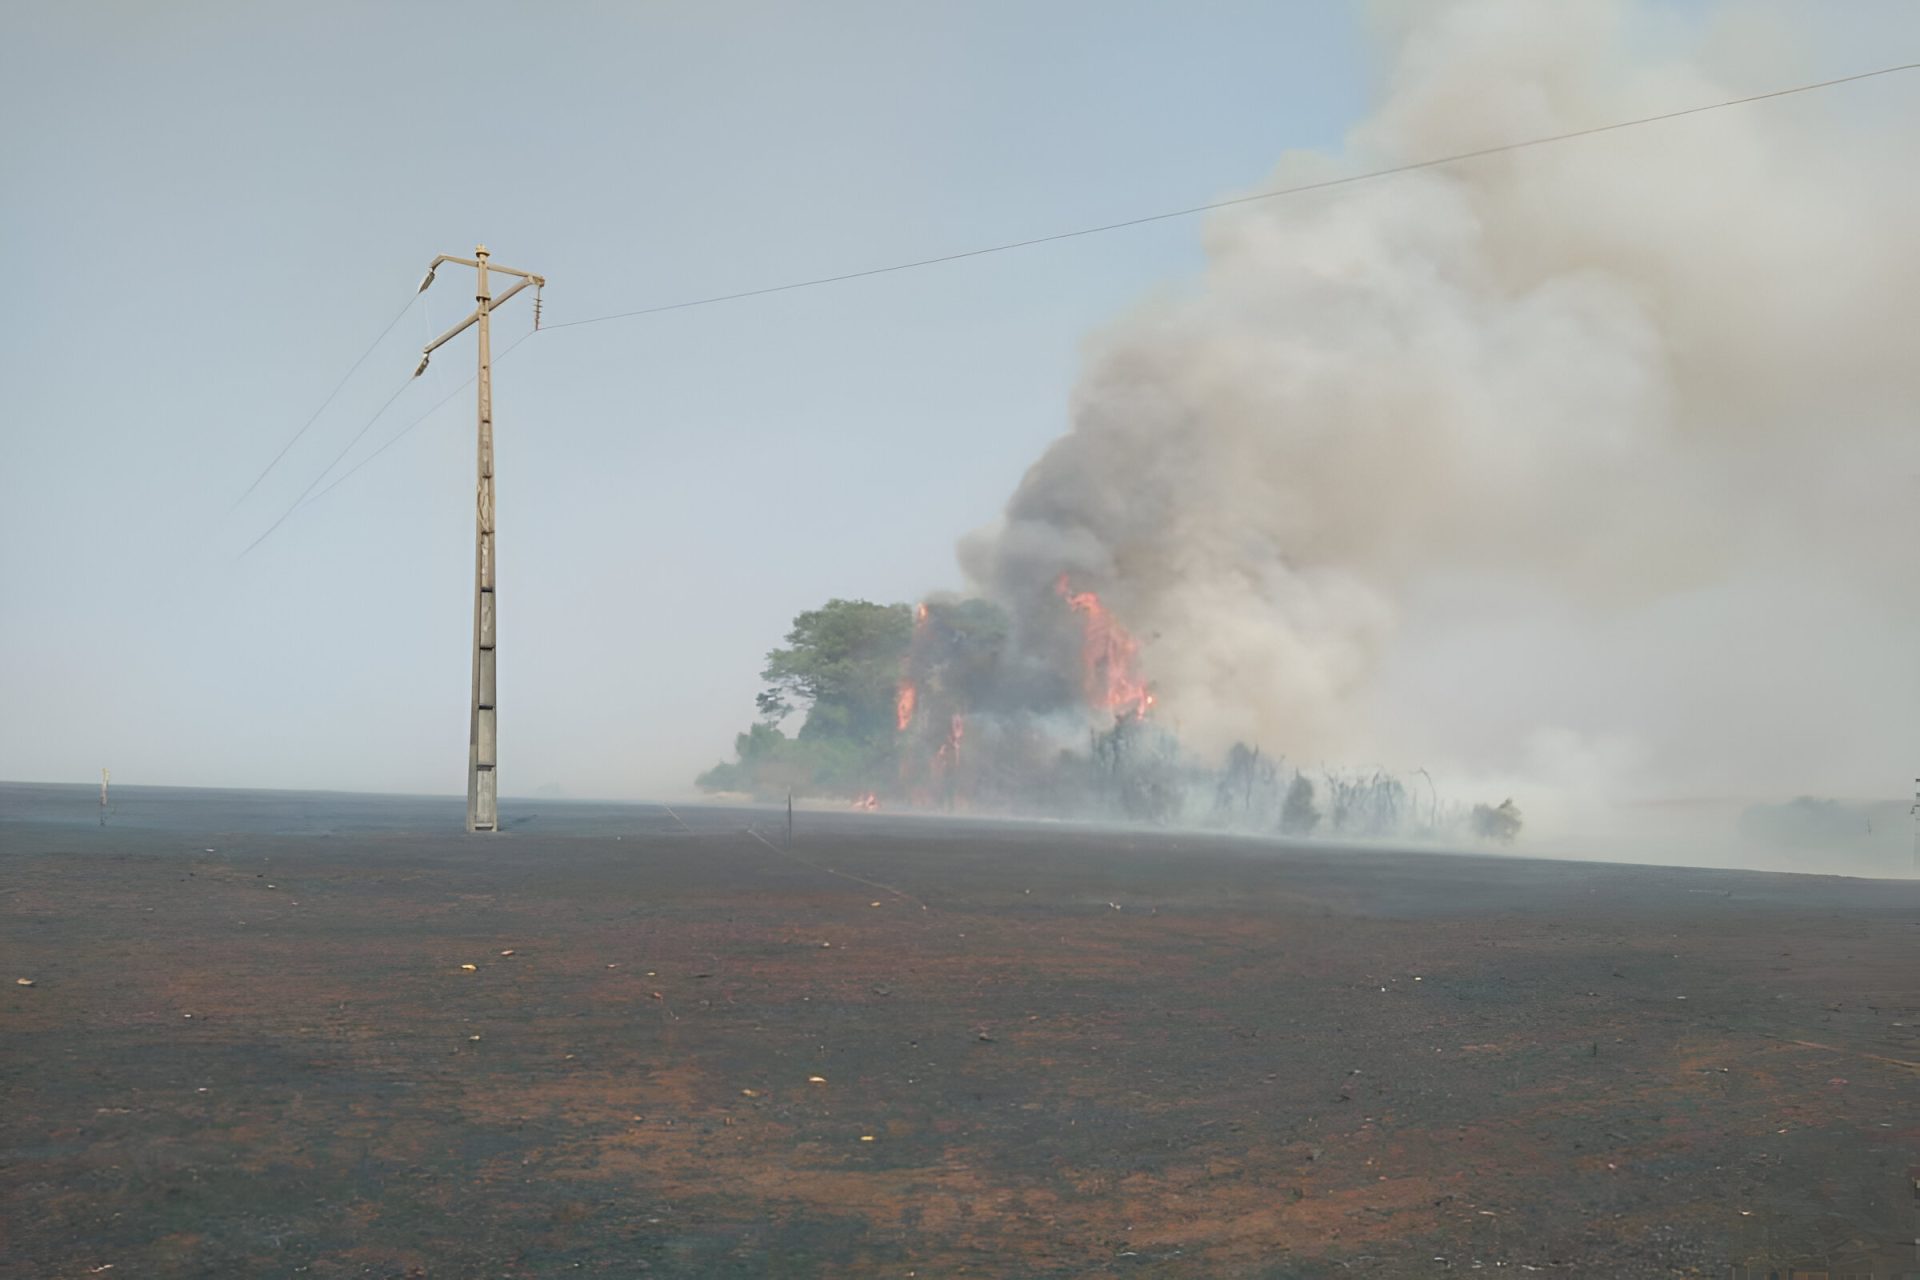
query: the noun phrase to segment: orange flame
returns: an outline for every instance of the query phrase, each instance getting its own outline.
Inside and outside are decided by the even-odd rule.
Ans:
[[[1118,717],[1143,718],[1155,701],[1137,667],[1139,643],[1111,614],[1095,592],[1072,592],[1067,575],[1062,574],[1055,585],[1058,593],[1074,611],[1083,615],[1082,661],[1084,686],[1089,701],[1094,707]]]
[[[912,664],[912,650],[902,660],[902,672],[896,699],[896,723],[898,732],[905,732],[912,721],[918,698],[917,688],[907,674]],[[928,619],[928,606],[924,601],[915,605],[913,644],[917,647],[920,636]]]

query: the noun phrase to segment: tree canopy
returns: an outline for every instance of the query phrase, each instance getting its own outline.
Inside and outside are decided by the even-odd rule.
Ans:
[[[1161,720],[1084,702],[1076,666],[1085,656],[1073,628],[1035,638],[1031,618],[1014,619],[999,604],[979,598],[941,598],[915,606],[836,598],[796,616],[782,644],[767,653],[756,703],[760,719],[735,738],[735,756],[698,776],[699,787],[776,799],[784,795],[880,799],[890,804],[1171,822],[1187,820],[1303,838],[1374,839],[1411,833],[1444,840],[1514,841],[1523,826],[1516,804],[1441,807],[1437,790],[1421,812],[1402,780],[1381,769],[1351,773],[1323,767],[1314,778],[1247,743],[1236,743],[1220,764],[1191,755]]]
[[[906,604],[881,605],[862,600],[833,599],[820,608],[798,614],[782,648],[770,651],[761,677],[768,685],[755,699],[764,719],[776,723],[798,709],[807,712],[800,737],[833,736],[866,742],[884,738],[893,732],[896,686],[912,640],[913,614]]]
[[[913,611],[904,604],[883,605],[861,600],[835,599],[797,616],[783,646],[769,651],[761,677],[767,684],[755,698],[762,722],[736,737],[736,760],[715,766],[696,781],[704,788],[772,795],[790,789],[796,792],[858,793],[876,788],[876,780],[888,777],[893,759],[897,688],[913,637]],[[781,723],[796,713],[805,716],[798,733],[789,737]]]

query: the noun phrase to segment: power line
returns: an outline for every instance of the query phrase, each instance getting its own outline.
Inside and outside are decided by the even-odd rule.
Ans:
[[[477,375],[470,375],[464,381],[415,418],[378,448],[361,459],[317,493],[312,491],[358,443],[414,380],[411,376],[355,435],[328,466],[322,470],[287,510],[235,559],[241,559],[260,545],[297,511],[315,504],[383,453],[472,384]],[[539,331],[529,329],[492,360],[496,366],[507,358],[515,348]]]
[[[262,471],[255,478],[229,508],[229,515],[243,503],[305,433],[320,417],[366,360],[408,312],[419,295],[415,293],[347,371],[310,417],[286,442]]]
[[[469,375],[467,379],[410,422],[397,433],[316,494],[304,505],[314,505],[364,467],[369,464],[475,382],[476,375]],[[493,358],[494,366],[504,362],[514,349],[537,332],[544,331],[545,325],[542,330],[528,330]]]
[[[1192,206],[967,250],[840,274],[715,295],[543,326],[555,330],[677,311],[922,268],[1145,225],[1243,205],[1324,190],[1733,107],[1810,92],[1920,68],[1920,63],[1908,63],[1683,109],[1445,155],[1344,176],[1222,199]]]
[[[328,465],[310,481],[289,507],[260,535],[242,551],[236,560],[242,559],[271,535],[296,511],[318,483],[328,475],[409,387],[415,379],[410,375],[362,426]]]
[[[497,363],[535,332],[564,329],[689,309],[901,272],[1099,234],[1250,204],[1365,182],[1829,88],[1919,69],[1916,61],[1727,100],[1445,155],[1318,181],[1262,191],[1106,223],[829,276],[813,278],[546,325],[522,335],[495,359]],[[314,487],[344,458],[406,388],[404,383],[282,515],[245,550],[242,557],[259,545],[305,504]],[[315,503],[395,444],[473,382],[470,377],[312,498]],[[269,465],[269,472],[333,399],[345,379]],[[377,345],[407,311],[404,307],[373,345]],[[371,353],[371,346],[347,373],[349,379]],[[242,495],[242,501],[258,485],[265,472]]]

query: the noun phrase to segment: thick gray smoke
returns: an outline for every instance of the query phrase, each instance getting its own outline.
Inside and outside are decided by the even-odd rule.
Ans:
[[[1205,274],[1131,313],[1092,343],[1065,434],[1028,472],[999,523],[962,543],[962,563],[980,590],[1015,607],[1043,598],[1060,572],[1097,591],[1139,637],[1163,720],[1203,751],[1243,741],[1295,759],[1431,769],[1478,792],[1510,788],[1548,829],[1576,830],[1629,800],[1899,794],[1916,771],[1920,468],[1920,241],[1910,151],[1916,86],[1891,79],[1560,143],[1219,213],[1205,224]],[[1290,154],[1263,185],[1281,186],[1717,101],[1806,78],[1804,66],[1681,51],[1634,6],[1612,0],[1471,0],[1382,11],[1382,98],[1339,155]]]

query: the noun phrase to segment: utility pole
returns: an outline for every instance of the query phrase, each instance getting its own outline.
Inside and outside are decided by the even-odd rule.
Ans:
[[[491,384],[490,314],[529,285],[536,289],[535,316],[537,328],[543,276],[492,264],[486,246],[477,246],[472,260],[445,254],[434,258],[418,290],[422,292],[433,283],[438,266],[450,262],[476,269],[476,311],[425,347],[415,378],[425,372],[432,352],[471,326],[478,325],[476,543],[474,613],[466,828],[469,832],[498,831],[495,568],[496,564],[494,462]],[[491,295],[489,277],[494,272],[518,278],[516,283],[496,298]]]

